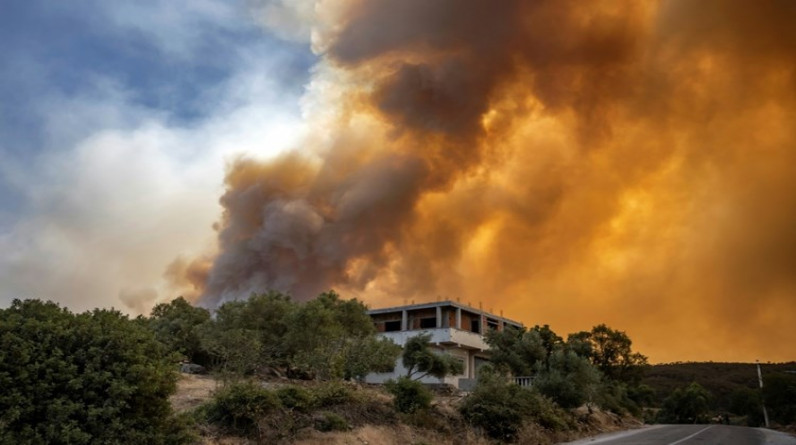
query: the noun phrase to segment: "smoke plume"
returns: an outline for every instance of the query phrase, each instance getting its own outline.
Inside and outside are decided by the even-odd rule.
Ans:
[[[267,163],[242,159],[229,166],[218,234],[218,253],[202,276],[200,301],[208,306],[274,288],[304,300],[332,287],[377,306],[445,297],[478,304],[529,324],[547,323],[564,334],[603,322],[627,331],[654,361],[682,359],[793,359],[796,321],[796,31],[796,3],[786,0],[610,1],[585,4],[575,0],[344,0],[315,3],[313,46],[322,56],[304,102],[307,118],[316,130],[291,153]]]

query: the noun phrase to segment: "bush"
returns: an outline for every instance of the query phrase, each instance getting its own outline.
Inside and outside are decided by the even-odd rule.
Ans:
[[[316,419],[315,426],[316,429],[323,432],[338,431],[348,431],[350,428],[346,420],[337,414],[329,412],[323,412],[320,417]]]
[[[340,382],[325,382],[325,383],[312,389],[313,402],[315,406],[320,408],[333,406],[347,403],[357,400],[352,390],[346,385]]]
[[[707,421],[707,416],[710,405],[711,394],[698,383],[695,382],[684,388],[678,388],[668,397],[664,401],[663,407],[659,413],[659,419],[661,423],[702,423]]]
[[[474,392],[464,400],[460,410],[464,418],[472,425],[483,429],[487,435],[495,439],[507,442],[516,440],[524,422],[528,420],[534,420],[544,427],[553,430],[565,430],[571,428],[569,416],[549,399],[541,395],[534,390],[529,390],[516,385],[510,384],[500,375],[483,372]]]
[[[10,308],[0,311],[0,429],[3,443],[183,443],[188,440],[172,412],[168,397],[175,389],[176,371],[163,346],[145,326],[113,310],[97,310],[81,314],[74,314],[52,302],[14,300]]]
[[[267,414],[280,408],[282,403],[277,395],[257,384],[249,382],[238,382],[225,387],[218,392],[204,409],[208,421],[227,429],[231,433],[243,436],[253,436],[257,431],[258,421]]]
[[[391,380],[385,383],[386,390],[394,396],[394,405],[397,410],[402,413],[413,413],[419,410],[427,409],[430,405],[432,398],[431,392],[422,383],[412,380],[407,377],[400,377],[397,381]]]
[[[311,410],[315,403],[314,398],[311,392],[299,386],[288,386],[277,389],[276,394],[281,402],[282,406],[301,412],[307,412]]]

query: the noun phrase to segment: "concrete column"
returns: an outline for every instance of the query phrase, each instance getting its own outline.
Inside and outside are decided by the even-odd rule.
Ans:
[[[441,329],[442,325],[442,309],[439,305],[436,308],[436,327]]]
[[[456,307],[455,320],[455,328],[461,330],[461,308]]]
[[[401,330],[404,331],[408,330],[408,314],[406,310],[403,310],[402,313]]]

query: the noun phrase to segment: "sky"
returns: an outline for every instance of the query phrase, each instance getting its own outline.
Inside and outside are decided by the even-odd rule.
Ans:
[[[115,2],[79,1],[67,6],[11,0],[0,6],[0,246],[0,306],[24,297],[50,298],[76,310],[114,306],[131,313],[146,313],[153,305],[181,295],[207,308],[273,288],[303,301],[331,288],[375,307],[441,299],[460,300],[529,324],[548,324],[561,335],[603,323],[626,332],[652,361],[780,361],[796,359],[796,60],[796,6],[788,0],[669,0],[612,0],[584,6],[580,1],[354,0],[141,1],[129,6]]]
[[[214,241],[213,223],[217,219],[225,165],[237,157],[267,158],[286,148],[302,131],[300,100],[316,57],[307,45],[275,36],[261,24],[258,11],[244,3],[212,0],[116,2],[82,0],[68,3],[20,0],[9,0],[0,5],[0,194],[0,305],[8,305],[12,298],[51,298],[79,311],[101,305],[145,312],[153,302],[171,297],[171,291],[162,284],[164,271],[177,256],[201,254]]]

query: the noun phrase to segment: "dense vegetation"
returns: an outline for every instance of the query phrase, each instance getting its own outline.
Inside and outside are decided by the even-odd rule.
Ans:
[[[97,310],[76,315],[54,303],[35,300],[15,301],[8,309],[0,310],[0,428],[0,444],[32,443],[66,443],[75,444],[98,443],[182,443],[190,440],[178,419],[174,418],[167,397],[174,391],[176,377],[173,363],[166,350],[146,326],[112,310]]]
[[[382,370],[392,370],[401,348],[389,341],[378,337],[364,305],[355,299],[343,300],[335,292],[327,292],[308,302],[300,303],[281,293],[270,292],[251,296],[248,300],[227,302],[220,306],[212,319],[207,310],[191,306],[182,298],[154,307],[149,323],[159,339],[174,351],[183,354],[186,359],[207,366],[227,376],[240,376],[269,373],[284,373],[292,377],[330,379],[360,379],[370,372]]]
[[[675,363],[650,366],[642,382],[655,390],[654,405],[664,407],[657,420],[665,422],[684,422],[703,421],[719,415],[732,419],[732,423],[738,423],[759,426],[763,424],[763,400],[772,423],[786,425],[796,422],[796,369],[796,362],[761,365],[765,385],[763,391],[759,389],[757,370],[755,364],[706,362],[702,363]],[[701,391],[694,390],[695,383]],[[693,406],[699,406],[699,410],[694,411]]]
[[[732,364],[680,364],[649,366],[645,357],[634,350],[628,335],[603,325],[562,338],[547,326],[489,331],[485,336],[492,351],[492,364],[481,368],[476,390],[456,404],[456,418],[436,407],[431,390],[417,381],[427,375],[439,377],[462,373],[461,362],[434,351],[427,335],[416,335],[402,348],[377,335],[363,303],[344,299],[329,291],[308,302],[296,302],[281,293],[270,292],[223,304],[213,314],[180,298],[155,306],[150,316],[131,319],[115,310],[96,310],[76,315],[52,302],[14,300],[0,315],[0,443],[191,443],[190,424],[268,442],[290,439],[306,428],[323,431],[344,430],[364,422],[401,422],[436,430],[473,428],[501,442],[523,441],[528,427],[563,433],[583,427],[573,408],[639,415],[645,409],[649,420],[681,423],[704,422],[720,414],[736,423],[761,424],[763,399],[773,422],[784,425],[796,421],[796,375],[785,373],[796,364],[764,365],[765,390],[758,390],[755,366]],[[174,391],[179,361],[199,363],[226,382],[207,403],[178,417],[172,412],[168,398]],[[392,370],[399,355],[408,374],[384,386],[393,399],[391,407],[342,381],[358,381],[371,372]],[[522,387],[512,383],[511,376],[533,376],[533,387]],[[283,383],[266,387],[262,380],[273,377]],[[308,386],[297,381],[320,382]]]

